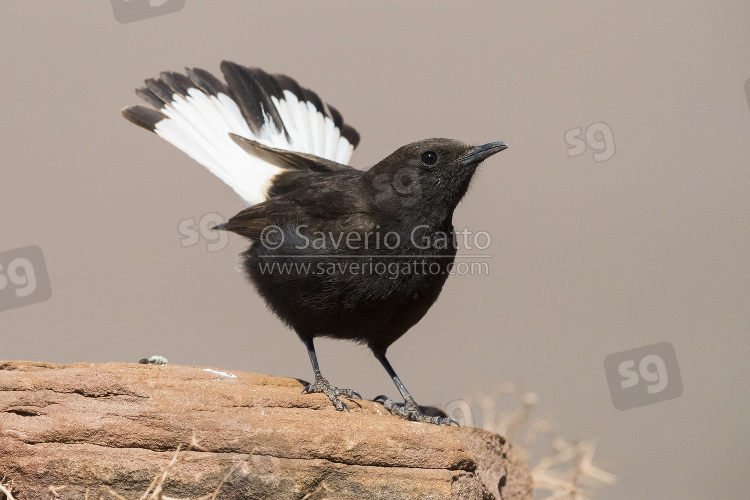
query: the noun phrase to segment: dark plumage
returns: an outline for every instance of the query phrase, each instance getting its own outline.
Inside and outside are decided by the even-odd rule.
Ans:
[[[423,317],[441,293],[457,251],[452,220],[454,210],[466,191],[479,163],[508,146],[500,142],[473,147],[451,139],[426,139],[402,147],[366,171],[352,169],[340,160],[358,144],[360,135],[344,122],[341,114],[290,78],[225,62],[221,67],[228,82],[226,86],[203,70],[188,70],[188,76],[163,72],[161,80],[149,80],[139,94],[155,109],[139,106],[124,109],[125,118],[172,141],[225,180],[252,204],[216,229],[232,231],[253,241],[242,255],[244,270],[268,305],[306,344],[315,373],[315,382],[305,392],[324,392],[338,409],[349,409],[338,397],[359,397],[355,391],[333,388],[320,373],[312,341],[318,336],[345,339],[367,344],[389,373],[404,398],[405,405],[396,405],[388,398],[380,397],[388,409],[410,420],[450,424],[450,419],[424,416],[385,358],[387,348]],[[240,112],[249,129],[228,125],[224,131],[231,141],[202,148],[200,139],[186,140],[183,135],[217,133],[215,121],[183,117],[190,106],[207,116],[214,112],[200,104],[204,98],[216,106],[226,97],[237,103],[220,109],[222,116]],[[241,152],[260,162],[251,175],[240,162],[231,165],[215,151]],[[256,177],[255,184],[248,186],[241,176]]]

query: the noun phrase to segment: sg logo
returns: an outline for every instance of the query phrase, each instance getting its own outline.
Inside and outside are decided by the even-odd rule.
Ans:
[[[181,237],[181,246],[184,248],[196,245],[200,242],[202,238],[206,240],[206,247],[209,252],[214,252],[222,250],[227,247],[229,239],[228,232],[224,231],[210,229],[227,221],[219,213],[209,213],[200,217],[196,224],[196,218],[189,218],[179,221],[178,226],[178,231]]]
[[[569,145],[567,153],[569,157],[573,157],[583,155],[589,148],[594,151],[593,156],[595,162],[601,162],[611,159],[615,153],[615,144],[613,134],[611,129],[605,122],[598,122],[589,125],[584,131],[582,127],[573,128],[565,132],[565,142]]]
[[[158,16],[175,12],[181,10],[185,4],[185,0],[111,0],[114,16],[117,21],[123,24]]]
[[[675,351],[672,344],[665,342],[612,354],[605,359],[604,366],[613,405],[620,410],[624,410],[676,398],[682,394],[683,388]]]
[[[37,246],[33,245],[0,253],[0,311],[7,310],[45,301],[51,297],[51,288],[42,250]]]
[[[421,196],[421,189],[419,183],[419,176],[416,168],[407,166],[400,169],[391,176],[387,174],[380,174],[373,179],[373,185],[378,192],[376,195],[376,200],[382,203],[386,200],[393,202],[398,202],[402,205],[408,207],[416,204],[422,202]]]

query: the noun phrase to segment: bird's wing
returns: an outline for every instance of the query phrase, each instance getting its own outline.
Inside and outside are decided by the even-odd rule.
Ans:
[[[373,207],[367,205],[367,199],[357,195],[356,190],[332,187],[330,182],[326,182],[321,175],[308,178],[309,186],[274,197],[262,203],[247,208],[216,228],[231,231],[258,242],[268,226],[286,226],[290,224],[294,226],[304,228],[303,232],[314,233],[365,233],[375,228],[375,220],[372,214]]]
[[[350,166],[346,165],[308,153],[301,153],[272,147],[232,133],[230,135],[231,139],[245,151],[249,154],[265,161],[270,164],[283,169],[319,172],[331,172],[353,170]]]
[[[225,61],[220,65],[226,84],[205,70],[187,68],[187,75],[168,72],[161,73],[160,79],[146,79],[146,86],[135,91],[149,106],[135,105],[122,110],[123,116],[131,122],[155,133],[180,149],[207,168],[231,187],[250,205],[265,201],[275,176],[289,168],[304,168],[305,161],[297,160],[298,167],[280,166],[280,161],[269,161],[270,155],[294,157],[286,152],[301,153],[307,160],[307,167],[319,171],[345,169],[360,139],[357,131],[344,122],[340,113],[334,108],[323,103],[315,93],[298,85],[296,81],[284,75],[271,75],[258,68],[249,68]],[[252,148],[239,144],[230,134],[244,138],[258,146]]]

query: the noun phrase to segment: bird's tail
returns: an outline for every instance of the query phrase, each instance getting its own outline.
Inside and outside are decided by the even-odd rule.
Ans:
[[[161,73],[160,79],[146,79],[145,86],[135,91],[148,105],[129,106],[122,110],[123,116],[131,122],[155,133],[189,155],[230,186],[250,205],[265,201],[274,178],[283,169],[247,152],[231,138],[231,133],[275,148],[312,154],[341,163],[347,163],[360,138],[353,128],[344,124],[340,114],[333,108],[324,104],[315,93],[301,87],[291,78],[281,75],[270,75],[259,69],[251,69],[226,61],[221,66],[226,84],[205,70],[187,68],[187,75],[169,72]]]

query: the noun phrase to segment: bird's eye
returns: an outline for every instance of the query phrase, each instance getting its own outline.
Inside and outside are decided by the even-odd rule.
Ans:
[[[434,151],[427,151],[421,154],[421,159],[422,163],[428,166],[432,166],[436,164],[438,160],[438,154]]]

